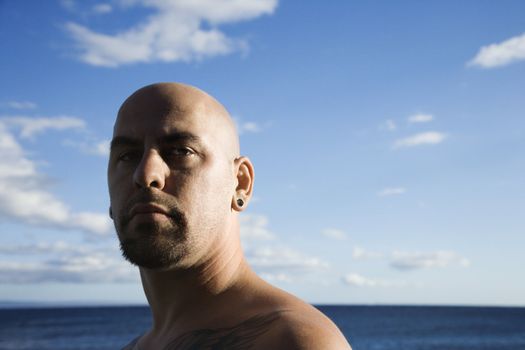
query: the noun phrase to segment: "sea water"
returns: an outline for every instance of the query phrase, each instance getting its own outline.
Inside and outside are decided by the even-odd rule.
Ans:
[[[338,326],[350,342],[355,350],[425,350],[429,349],[450,350],[482,349],[505,350],[525,350],[525,308],[473,307],[380,306],[333,306],[321,305],[317,307],[331,318]],[[122,307],[9,308],[0,310],[0,349],[33,349],[37,350],[94,349],[119,349],[148,328],[151,321],[151,315],[147,307]]]

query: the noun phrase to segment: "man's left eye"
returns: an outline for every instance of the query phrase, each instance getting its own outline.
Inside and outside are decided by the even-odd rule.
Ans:
[[[176,148],[173,148],[168,151],[168,154],[171,156],[190,156],[194,154],[195,152],[191,149],[187,147],[180,147]]]

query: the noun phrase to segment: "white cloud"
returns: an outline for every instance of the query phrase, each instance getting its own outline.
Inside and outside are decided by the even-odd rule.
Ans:
[[[35,163],[26,157],[24,150],[2,122],[0,122],[0,218],[33,225],[69,230],[76,229],[92,234],[104,235],[113,232],[112,223],[106,214],[83,212],[72,212],[70,208],[46,189],[45,177],[37,171]]]
[[[380,124],[379,126],[379,130],[384,130],[393,131],[397,130],[397,125],[394,120],[388,119]]]
[[[253,122],[245,122],[238,126],[238,132],[241,134],[245,132],[249,132],[256,133],[261,131],[261,128],[257,123]]]
[[[235,123],[238,134],[241,135],[247,133],[257,133],[261,132],[264,128],[268,127],[270,123],[268,123],[264,127],[258,123],[257,122],[249,121],[243,121],[240,117],[236,116],[233,116],[234,123]]]
[[[477,54],[467,65],[476,66],[483,68],[490,68],[499,67],[519,61],[525,60],[525,33],[518,36],[516,36],[502,42],[482,47]]]
[[[84,141],[80,142],[72,140],[64,140],[64,145],[73,147],[78,149],[82,152],[86,154],[108,157],[110,152],[110,140],[105,140],[92,142],[90,141],[86,142]]]
[[[64,253],[72,255],[86,254],[90,250],[84,245],[73,245],[69,243],[62,241],[56,241],[52,242],[41,242],[26,244],[8,245],[4,245],[0,246],[0,254],[17,255],[51,254],[62,254]]]
[[[306,255],[300,252],[281,245],[261,245],[261,240],[275,240],[276,236],[267,229],[268,221],[267,216],[242,213],[244,214],[240,215],[240,229],[246,258],[248,262],[261,277],[269,281],[276,282],[292,282],[292,275],[294,281],[303,277],[309,276],[309,274],[325,270],[330,267],[328,263],[319,258]]]
[[[9,108],[21,110],[34,109],[38,108],[36,107],[38,106],[34,103],[29,101],[9,101],[4,104],[9,107]]]
[[[60,0],[61,6],[66,10],[85,19],[92,15],[104,15],[113,12],[114,7],[110,3],[106,2],[102,2],[93,5],[86,1],[66,0]],[[123,0],[113,0],[111,1],[117,4],[126,5],[126,3],[131,1]]]
[[[392,259],[389,266],[399,270],[409,270],[425,268],[431,268],[453,266],[469,267],[470,261],[466,258],[454,252],[448,251],[440,251],[423,253],[419,252],[413,253],[396,251],[392,255]]]
[[[353,247],[352,252],[352,258],[355,260],[366,260],[379,259],[383,257],[383,254],[379,252],[369,251],[366,250],[360,247]]]
[[[390,281],[375,279],[368,278],[356,273],[349,273],[343,277],[343,282],[349,286],[358,287],[402,287],[406,285],[406,282],[402,281]]]
[[[113,256],[95,252],[95,253],[61,257],[37,262],[0,261],[0,283],[20,284],[52,282],[67,283],[138,283],[139,279],[136,269],[117,255]]]
[[[240,235],[243,240],[271,240],[276,237],[271,233],[267,227],[268,225],[268,221],[267,217],[263,215],[249,214],[244,213],[239,216],[240,226]]]
[[[347,239],[347,236],[345,232],[341,230],[332,228],[325,228],[321,233],[323,236],[338,240],[343,240]]]
[[[53,130],[62,131],[67,130],[86,131],[86,123],[82,118],[68,116],[46,117],[11,116],[0,116],[0,123],[10,128],[18,129],[21,138],[30,139],[37,135],[45,132],[49,130]],[[70,140],[66,140],[63,144],[67,146],[72,146],[87,154],[103,156],[109,156],[110,140],[95,141],[91,140],[86,141]]]
[[[389,119],[385,123],[386,128],[391,131],[393,131],[397,129],[397,127],[394,121]]]
[[[311,272],[325,269],[329,267],[327,263],[316,257],[310,257],[288,248],[284,247],[260,247],[253,249],[247,249],[246,256],[248,261],[258,272],[265,273],[284,273]]]
[[[188,62],[215,56],[228,54],[234,51],[246,49],[245,41],[230,38],[217,29],[218,25],[257,18],[262,15],[273,13],[277,5],[277,0],[254,0],[250,1],[212,0],[189,1],[185,0],[128,0],[125,7],[140,6],[152,8],[155,12],[143,21],[132,27],[113,35],[99,33],[76,23],[70,22],[66,24],[65,28],[73,38],[80,52],[79,57],[81,61],[95,66],[116,67],[126,64],[153,62]],[[203,23],[209,24],[211,28],[203,29]]]
[[[61,6],[67,10],[74,10],[76,6],[76,4],[74,0],[60,0],[60,4],[63,5]]]
[[[96,155],[109,156],[110,152],[110,140],[104,140],[94,144],[88,151],[88,153],[94,154]]]
[[[275,274],[269,273],[261,273],[259,276],[263,279],[267,281],[276,283],[277,282],[281,282],[292,283],[293,279],[288,275],[284,273],[279,273]]]
[[[408,122],[411,123],[426,123],[431,121],[435,118],[432,115],[428,114],[416,114],[408,117]]]
[[[81,118],[67,116],[49,117],[37,117],[15,116],[4,117],[0,120],[2,124],[12,127],[20,128],[20,136],[23,138],[31,138],[35,135],[48,130],[59,130],[74,129],[81,130],[85,129],[85,123]]]
[[[446,139],[447,135],[439,132],[423,132],[425,133],[420,133],[409,137],[397,140],[394,144],[394,148],[398,148],[411,147],[422,145],[438,144],[442,142]]]
[[[344,282],[349,285],[359,287],[372,287],[377,286],[378,282],[374,280],[366,278],[363,276],[356,273],[351,273],[344,276],[343,279]]]
[[[406,192],[406,188],[402,187],[393,187],[389,188],[386,188],[377,193],[377,195],[383,197],[383,196],[387,196],[400,195],[405,193]]]
[[[112,232],[114,227],[112,221],[108,218],[108,214],[95,213],[89,212],[80,212],[76,213],[68,213],[68,223],[64,223],[61,225],[65,228],[80,229],[93,233],[104,235]]]
[[[22,284],[29,283],[57,282],[62,283],[138,283],[139,279],[136,268],[123,259],[116,245],[102,246],[85,244],[75,244],[61,241],[53,242],[40,242],[7,246],[0,246],[0,283]],[[27,256],[31,256],[31,261],[27,262]]]
[[[106,14],[111,13],[113,9],[111,5],[106,3],[101,3],[93,6],[93,12],[99,14]]]

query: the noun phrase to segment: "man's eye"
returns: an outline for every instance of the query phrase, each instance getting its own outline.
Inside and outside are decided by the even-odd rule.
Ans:
[[[126,162],[133,161],[137,159],[139,159],[140,155],[139,152],[133,151],[128,151],[126,152],[121,152],[123,153],[119,154],[118,159],[120,161]]]
[[[188,157],[194,155],[195,153],[191,148],[185,147],[176,147],[168,150],[168,155],[174,157]]]

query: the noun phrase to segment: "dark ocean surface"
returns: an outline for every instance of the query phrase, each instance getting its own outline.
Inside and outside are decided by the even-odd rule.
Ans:
[[[355,350],[388,350],[392,349],[415,350],[437,349],[442,350],[486,349],[503,350],[525,350],[525,308],[471,307],[374,306],[317,306],[338,325]],[[147,329],[150,323],[150,313],[147,307],[66,307],[62,308],[16,308],[0,309],[0,349],[31,349],[40,350],[51,349],[55,350],[72,349],[119,349]]]

